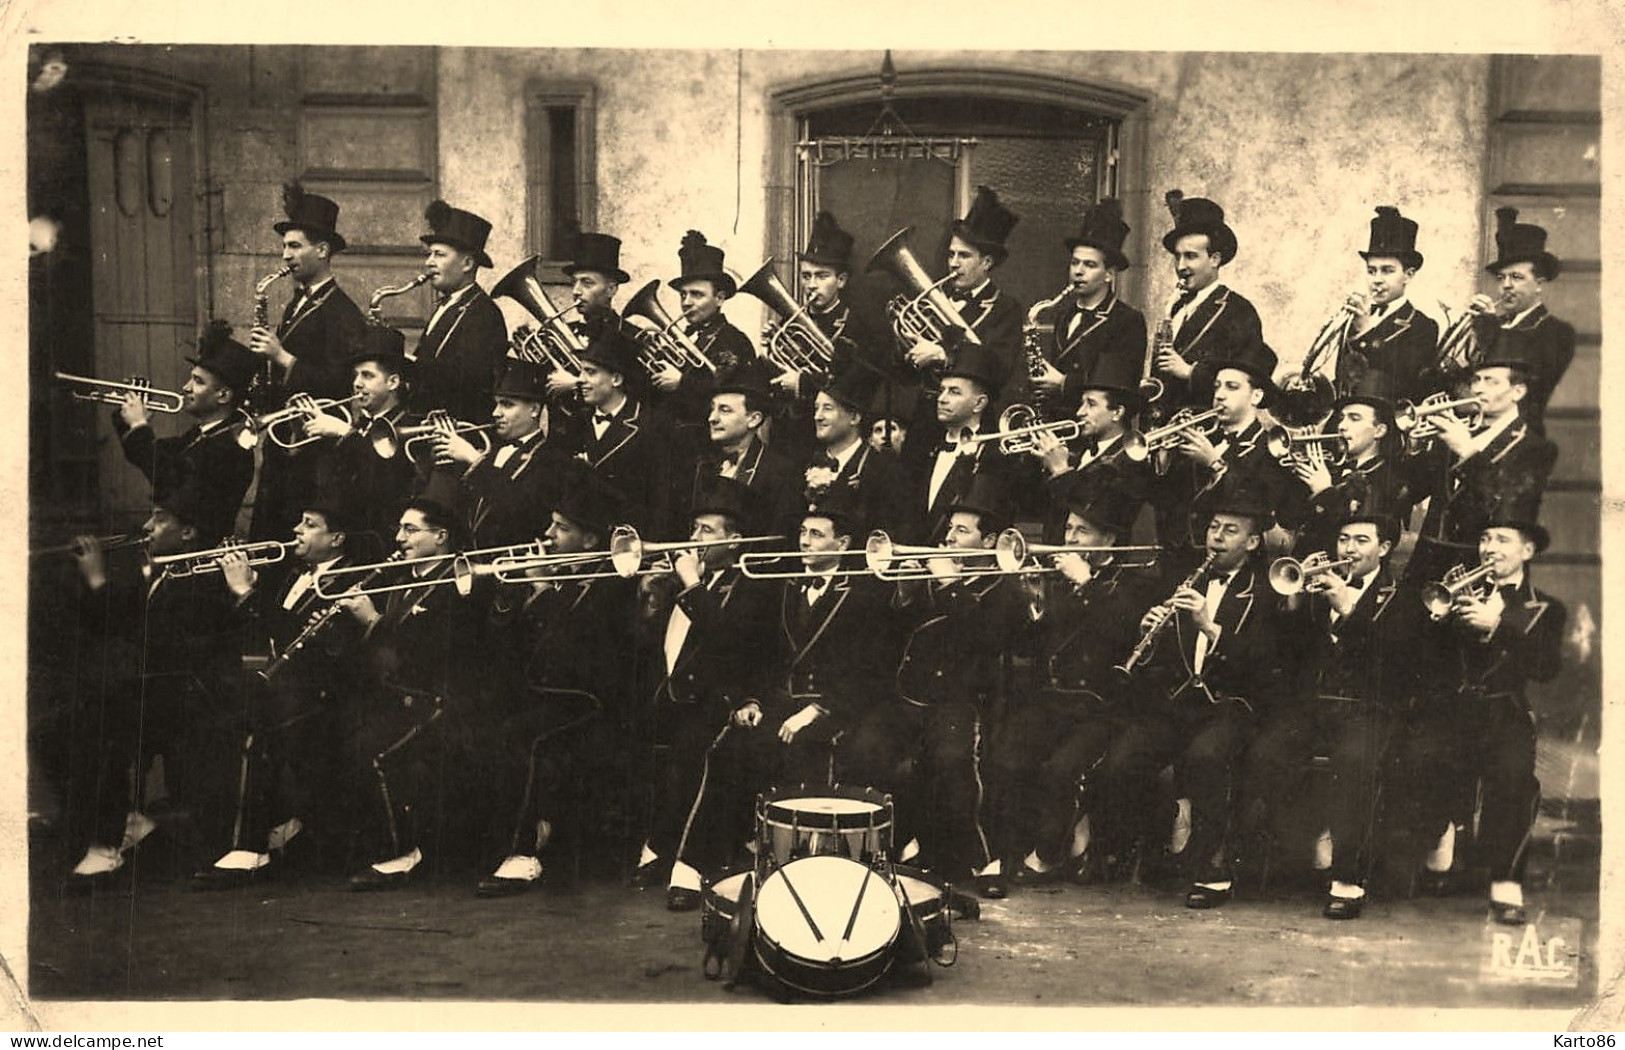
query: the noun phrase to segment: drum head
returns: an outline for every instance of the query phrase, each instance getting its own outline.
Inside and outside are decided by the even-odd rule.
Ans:
[[[810,856],[787,863],[765,879],[756,898],[756,915],[759,933],[792,957],[817,965],[838,967],[841,963],[861,960],[888,950],[901,930],[901,913],[884,877],[866,865],[835,856]]]

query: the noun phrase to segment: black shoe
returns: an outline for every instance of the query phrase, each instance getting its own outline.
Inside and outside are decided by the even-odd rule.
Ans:
[[[1193,884],[1185,896],[1185,904],[1188,909],[1202,910],[1216,908],[1230,900],[1233,894],[1233,889],[1216,889],[1205,886]]]
[[[657,858],[636,868],[628,878],[629,885],[640,890],[649,889],[662,883],[669,875],[669,869]]]
[[[496,898],[522,895],[533,887],[538,880],[517,879],[492,876],[480,880],[476,886],[476,896],[482,898]]]
[[[1525,906],[1508,904],[1491,900],[1489,905],[1494,921],[1501,925],[1518,926],[1524,925],[1528,922]]]
[[[666,898],[666,907],[668,911],[677,912],[684,912],[696,910],[702,901],[700,891],[674,886],[667,889]]]
[[[118,868],[110,871],[84,875],[70,873],[62,882],[62,892],[68,896],[82,896],[105,893],[127,891],[131,863],[127,861]]]
[[[1447,871],[1440,872],[1428,870],[1424,870],[1418,879],[1417,888],[1418,892],[1432,897],[1445,897],[1450,895],[1454,889],[1451,873]]]
[[[1353,898],[1329,897],[1323,909],[1323,914],[1325,918],[1333,920],[1350,920],[1359,918],[1363,909],[1364,898]]]
[[[1006,898],[1008,894],[1008,886],[1004,874],[974,875],[974,884],[979,895],[985,899],[997,900]]]
[[[1023,863],[1015,866],[1009,878],[1010,885],[1021,887],[1037,886],[1052,883],[1060,880],[1065,874],[1065,866],[1058,865],[1046,871],[1041,871],[1032,868]]]
[[[226,891],[277,879],[283,866],[273,861],[254,869],[225,868],[210,866],[193,872],[188,882],[189,888],[195,891]]]
[[[409,871],[385,873],[370,866],[349,878],[349,889],[358,892],[388,891],[403,888],[415,880],[422,866],[421,862]]]
[[[968,921],[980,919],[980,903],[977,898],[964,893],[956,888],[952,888],[948,894],[946,902],[947,906],[952,912],[955,918]]]

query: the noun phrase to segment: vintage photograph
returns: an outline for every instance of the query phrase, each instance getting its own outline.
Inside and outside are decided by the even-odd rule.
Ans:
[[[1602,687],[1602,56],[1597,53],[980,49],[972,26],[957,47],[586,47],[395,43],[120,43],[31,36],[26,65],[28,567],[26,588],[27,994],[32,1001],[401,1000],[723,1005],[1579,1009],[1614,975],[1599,954]]]

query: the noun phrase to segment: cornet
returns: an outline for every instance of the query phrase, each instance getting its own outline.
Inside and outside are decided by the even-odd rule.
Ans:
[[[1458,565],[1450,570],[1443,581],[1428,584],[1421,590],[1421,599],[1435,621],[1449,615],[1458,597],[1470,596],[1481,602],[1489,598],[1489,588],[1485,586],[1496,567],[1494,562],[1485,562],[1469,572]]]
[[[290,450],[305,446],[320,440],[320,435],[295,436],[303,430],[304,423],[321,413],[331,413],[343,421],[346,426],[353,425],[353,416],[347,407],[363,395],[355,395],[341,400],[329,399],[316,399],[307,394],[299,393],[290,396],[285,408],[255,417],[243,425],[238,434],[237,443],[245,449],[253,449],[263,434],[278,446]]]
[[[195,576],[221,571],[220,559],[230,554],[239,553],[246,555],[250,566],[264,565],[281,562],[289,551],[300,541],[261,541],[253,543],[229,543],[213,549],[155,556],[150,559],[152,565],[172,576]]]
[[[995,554],[1000,572],[1008,574],[1043,573],[1058,571],[1055,566],[1038,564],[1036,559],[1053,558],[1061,555],[1074,554],[1086,557],[1093,555],[1102,556],[1090,561],[1098,569],[1110,564],[1120,555],[1145,555],[1144,560],[1131,563],[1133,567],[1146,567],[1155,563],[1160,547],[1153,545],[1066,545],[1030,544],[1018,529],[1011,528],[1001,532],[996,541]]]
[[[1308,578],[1329,571],[1336,571],[1352,565],[1356,559],[1348,558],[1332,561],[1325,554],[1317,552],[1302,561],[1289,557],[1278,558],[1272,563],[1268,572],[1268,579],[1271,586],[1277,593],[1287,597],[1304,591]]]
[[[133,377],[121,382],[74,375],[62,372],[54,372],[54,379],[75,388],[69,391],[73,399],[122,406],[128,394],[136,393],[149,411],[175,414],[183,411],[184,397],[180,393],[154,388],[146,378]]]
[[[1186,407],[1175,414],[1168,424],[1144,433],[1134,430],[1128,430],[1123,434],[1122,445],[1125,455],[1135,462],[1143,461],[1151,454],[1168,450],[1174,447],[1182,433],[1189,430],[1210,436],[1218,427],[1218,420],[1222,410],[1215,408],[1198,413]]]
[[[1413,442],[1431,439],[1439,433],[1437,425],[1427,421],[1429,417],[1447,411],[1455,413],[1470,430],[1478,430],[1483,424],[1483,400],[1477,396],[1452,400],[1445,393],[1436,393],[1417,405],[1407,400],[1399,403],[1395,411],[1395,428]],[[1462,408],[1468,409],[1466,413],[1456,412]]]
[[[629,524],[615,526],[610,534],[609,558],[616,573],[626,579],[641,575],[667,574],[674,571],[671,556],[674,552],[727,546],[782,542],[786,537],[777,536],[742,537],[702,541],[688,540],[657,543],[647,543],[642,540],[635,527]],[[645,559],[657,554],[662,556],[660,560],[645,567]]]
[[[104,552],[116,551],[146,545],[151,541],[144,532],[134,534],[119,534],[94,538],[95,544]],[[61,554],[77,554],[81,549],[80,543],[76,542],[56,545],[30,550],[30,557],[54,556]]]
[[[864,271],[886,270],[906,291],[890,300],[885,307],[896,337],[905,347],[922,342],[940,343],[948,330],[954,328],[960,329],[967,343],[980,345],[982,341],[941,289],[953,278],[951,274],[934,283],[907,246],[906,239],[913,227],[904,227],[887,240],[871,257]]]
[[[442,424],[449,424],[455,432],[472,440],[482,455],[490,450],[491,444],[486,434],[495,424],[478,424],[452,419],[443,409],[428,412],[425,423],[399,427],[390,424],[381,432],[372,438],[373,449],[381,458],[392,459],[404,448],[407,458],[414,464],[418,462],[419,448],[426,442],[432,443],[433,435],[442,430]]]
[[[878,530],[868,536],[864,551],[866,565],[873,574],[884,580],[954,579],[964,575],[986,575],[993,569],[972,570],[961,564],[967,560],[996,557],[996,550],[987,549],[902,545],[894,543],[886,532]],[[895,567],[894,562],[916,560],[925,563],[919,568]]]
[[[1031,451],[1035,448],[1037,433],[1051,433],[1058,441],[1065,442],[1075,439],[1082,431],[1076,419],[1065,419],[1047,423],[1041,422],[1037,411],[1027,404],[1014,404],[1000,414],[998,431],[992,433],[975,435],[968,439],[969,445],[998,440],[1001,452],[1010,456]]]
[[[1265,431],[1266,446],[1271,456],[1290,468],[1292,460],[1302,455],[1302,447],[1315,444],[1325,444],[1325,461],[1332,466],[1343,464],[1347,455],[1347,441],[1337,434],[1314,431],[1296,432],[1284,426],[1274,426]]]
[[[773,270],[775,259],[769,257],[754,274],[740,285],[740,290],[758,298],[782,319],[763,336],[763,355],[782,370],[814,373],[820,375],[827,372],[835,357],[835,344],[807,314],[811,301],[798,303]]]
[[[637,341],[640,348],[640,361],[651,376],[669,367],[679,370],[699,366],[715,374],[716,368],[694,341],[681,330],[682,315],[673,318],[659,302],[658,293],[660,282],[656,279],[651,281],[636,293],[628,303],[623,312],[624,319],[634,322],[639,331]]]

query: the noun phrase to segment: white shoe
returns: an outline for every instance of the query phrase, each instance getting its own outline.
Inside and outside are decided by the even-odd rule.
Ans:
[[[72,870],[72,875],[85,877],[107,874],[118,870],[124,865],[124,859],[120,850],[105,846],[91,845],[84,856]]]
[[[119,852],[126,852],[132,849],[153,832],[157,827],[156,823],[144,814],[139,811],[128,813],[123,838],[119,848]]]
[[[1169,842],[1169,853],[1176,856],[1184,852],[1191,835],[1191,801],[1187,798],[1179,798],[1177,802],[1177,808]]]
[[[528,882],[536,882],[543,875],[543,865],[537,857],[528,855],[513,855],[505,859],[493,873],[492,878]]]
[[[232,850],[215,862],[213,867],[218,869],[231,870],[253,871],[270,863],[270,858],[268,854],[256,853],[246,850]]]
[[[299,818],[295,817],[271,829],[268,833],[266,846],[268,852],[284,848],[302,831],[302,823]]]
[[[381,874],[402,874],[412,871],[422,860],[421,849],[415,849],[408,854],[389,860],[373,864],[371,868]]]
[[[684,889],[699,893],[702,888],[702,881],[700,873],[690,865],[679,860],[674,863],[669,882],[668,888]]]

